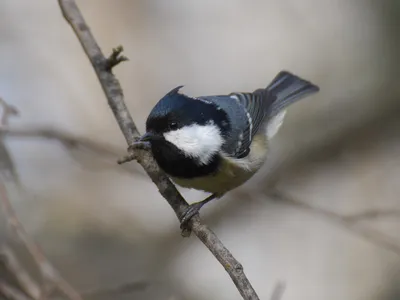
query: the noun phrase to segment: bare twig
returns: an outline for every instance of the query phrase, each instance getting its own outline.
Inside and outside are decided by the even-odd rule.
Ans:
[[[0,200],[2,204],[4,213],[7,219],[9,225],[16,235],[21,241],[27,249],[32,256],[36,263],[44,279],[48,281],[53,283],[72,300],[80,300],[82,299],[78,293],[74,289],[59,273],[52,265],[45,255],[41,248],[37,244],[30,240],[28,235],[22,225],[19,221],[9,201],[5,186],[1,180],[0,183]]]
[[[59,0],[59,4],[63,15],[67,22],[71,25],[92,65],[98,77],[109,104],[117,120],[117,122],[127,141],[128,145],[133,145],[136,139],[139,134],[137,129],[123,99],[123,93],[119,82],[113,74],[109,71],[108,60],[103,54],[92,34],[88,26],[84,20],[75,2],[71,0]]]
[[[13,287],[9,285],[4,281],[0,279],[0,294],[2,294],[7,298],[5,299],[14,300],[33,300],[28,297]]]
[[[8,224],[15,234],[24,245],[32,256],[38,267],[43,277],[44,281],[56,286],[72,300],[82,300],[79,294],[74,289],[58,272],[52,265],[45,255],[41,248],[31,240],[16,215],[8,198],[7,190],[2,180],[0,180],[0,202],[3,208],[3,211]],[[2,99],[0,97],[0,105],[3,106],[3,111],[0,120],[0,126],[4,126],[8,124],[8,118],[12,115],[16,115],[17,110]],[[41,296],[47,291],[41,291]]]
[[[14,275],[22,289],[32,298],[36,300],[40,298],[41,290],[38,284],[33,280],[29,274],[23,267],[20,263],[16,256],[8,246],[4,245],[0,249],[0,255],[4,257],[4,261],[7,268],[10,272]]]
[[[109,105],[128,144],[128,149],[133,152],[137,160],[141,165],[158,188],[161,194],[168,202],[175,212],[179,220],[188,204],[183,198],[165,174],[163,174],[149,152],[145,150],[139,150],[133,151],[133,145],[139,135],[139,133],[127,108],[123,98],[123,93],[119,82],[114,75],[110,72],[108,64],[109,60],[105,58],[74,0],[59,0],[59,4],[63,15],[66,20],[71,26],[90,61],[96,73],[107,98]],[[233,256],[212,231],[205,225],[201,224],[199,216],[195,216],[189,224],[191,229],[213,254],[223,266],[230,276],[244,299],[259,299],[256,293],[244,273],[241,265]]]

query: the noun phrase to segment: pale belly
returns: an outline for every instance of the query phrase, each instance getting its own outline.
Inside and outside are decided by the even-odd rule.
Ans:
[[[215,174],[209,176],[193,178],[194,179],[170,178],[177,184],[186,188],[191,188],[221,195],[243,184],[255,174],[265,162],[267,154],[267,141],[266,136],[262,135],[258,136],[255,136],[251,146],[249,155],[245,158],[241,159],[229,158],[223,159],[219,171]]]

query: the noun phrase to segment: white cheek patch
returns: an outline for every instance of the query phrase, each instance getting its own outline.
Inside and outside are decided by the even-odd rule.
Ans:
[[[168,141],[175,145],[178,149],[182,150],[187,157],[191,157],[197,159],[202,164],[206,165],[221,148],[223,141],[219,128],[214,124],[210,123],[205,125],[201,125],[195,124],[181,128],[177,130],[164,133],[164,138]]]
[[[272,139],[276,134],[280,128],[284,120],[285,114],[286,114],[286,110],[284,110],[279,113],[268,122],[267,129],[267,135],[268,139]]]

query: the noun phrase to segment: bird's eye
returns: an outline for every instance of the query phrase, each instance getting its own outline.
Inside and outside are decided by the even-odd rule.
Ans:
[[[176,130],[178,128],[178,124],[175,122],[171,122],[169,125],[169,129],[172,130]]]

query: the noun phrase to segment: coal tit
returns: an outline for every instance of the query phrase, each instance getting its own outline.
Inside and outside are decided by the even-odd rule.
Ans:
[[[209,197],[202,201],[191,204],[181,220],[183,225],[199,211],[202,206],[213,199],[219,198],[227,192],[243,184],[257,172],[266,160],[269,142],[277,132],[284,119],[287,107],[296,101],[315,92],[319,91],[319,87],[297,76],[286,71],[281,71],[266,88],[258,89],[253,92],[233,93],[226,95],[191,97],[179,92],[182,86],[178,86],[165,95],[155,106],[150,113],[146,122],[146,133],[140,138],[138,142],[149,142],[153,156],[161,169],[177,184],[186,188],[192,188],[212,193]]]

